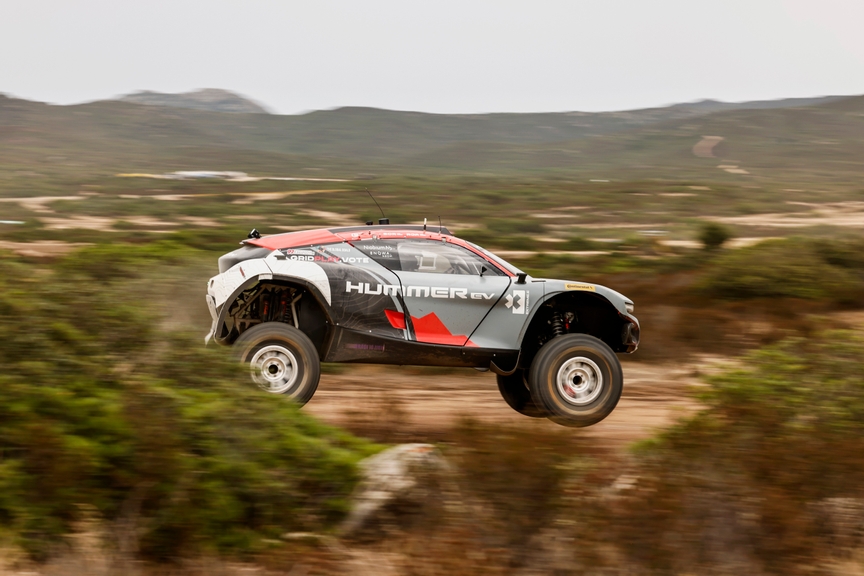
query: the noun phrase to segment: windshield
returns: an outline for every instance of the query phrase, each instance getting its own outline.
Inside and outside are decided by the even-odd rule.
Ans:
[[[500,265],[513,274],[516,275],[523,272],[522,270],[506,261],[502,258],[483,248],[469,241],[462,240],[468,245],[477,250],[496,263]]]

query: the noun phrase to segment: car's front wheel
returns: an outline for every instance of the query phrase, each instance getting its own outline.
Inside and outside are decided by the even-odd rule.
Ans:
[[[496,375],[497,383],[500,394],[507,404],[514,410],[526,416],[537,418],[542,418],[546,417],[545,412],[536,405],[533,401],[525,379],[525,371],[520,369],[510,375],[504,376],[500,375]]]
[[[309,401],[316,391],[320,377],[320,363],[315,346],[303,332],[289,325],[277,322],[266,322],[251,328],[240,335],[233,345],[237,357],[249,367],[252,381],[264,391],[275,394],[285,394],[301,405]]]
[[[532,362],[528,380],[533,402],[546,411],[550,419],[559,424],[574,427],[589,426],[602,420],[611,413],[617,404],[623,389],[623,376],[620,362],[610,347],[597,338],[584,334],[570,334],[556,337],[541,348]]]

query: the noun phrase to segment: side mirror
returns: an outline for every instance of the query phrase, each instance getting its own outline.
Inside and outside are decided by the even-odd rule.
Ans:
[[[525,284],[526,280],[527,274],[523,272],[521,272],[517,274],[517,279],[516,284]]]
[[[483,277],[483,274],[488,270],[486,266],[485,265],[481,265],[480,273],[480,277]]]

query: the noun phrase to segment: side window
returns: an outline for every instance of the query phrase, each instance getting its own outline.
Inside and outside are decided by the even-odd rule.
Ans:
[[[391,270],[396,271],[402,270],[397,248],[397,241],[371,239],[354,242],[353,246],[383,266]]]
[[[405,271],[447,274],[474,275],[479,276],[483,267],[487,268],[483,275],[504,275],[500,270],[481,257],[461,247],[437,241],[407,240],[397,243],[398,255],[400,270]]]

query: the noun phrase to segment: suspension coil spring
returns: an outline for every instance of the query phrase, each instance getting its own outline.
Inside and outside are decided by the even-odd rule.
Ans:
[[[291,303],[291,296],[293,295],[290,290],[285,290],[280,293],[279,310],[279,318],[282,322],[290,324],[293,323],[293,317]]]
[[[554,313],[550,323],[554,336],[559,336],[565,334],[564,322],[561,313]]]

